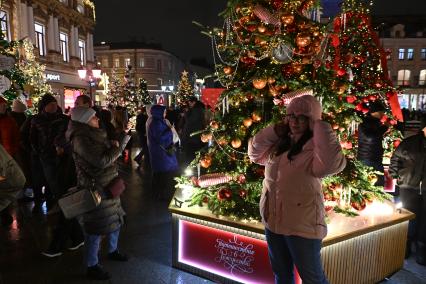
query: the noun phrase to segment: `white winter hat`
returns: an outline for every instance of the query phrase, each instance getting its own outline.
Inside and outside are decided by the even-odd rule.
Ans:
[[[79,106],[72,109],[71,114],[71,120],[74,121],[87,124],[90,120],[92,117],[96,115],[96,113],[92,108],[84,107]]]
[[[320,103],[314,96],[310,95],[305,95],[293,99],[287,108],[287,114],[304,115],[311,118],[313,120],[317,120],[321,119],[322,111],[322,107]]]

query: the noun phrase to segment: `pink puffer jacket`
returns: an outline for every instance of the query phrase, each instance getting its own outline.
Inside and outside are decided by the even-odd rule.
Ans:
[[[304,146],[302,152],[293,157],[292,161],[288,160],[286,152],[278,156],[272,155],[279,140],[272,126],[262,129],[249,143],[248,155],[252,161],[265,166],[265,175],[260,203],[260,212],[264,225],[273,232],[278,234],[299,236],[312,239],[323,239],[327,233],[327,226],[325,222],[325,214],[321,184],[321,178],[341,171],[346,166],[346,161],[336,137],[329,124],[320,120],[316,120],[313,125],[313,137]]]

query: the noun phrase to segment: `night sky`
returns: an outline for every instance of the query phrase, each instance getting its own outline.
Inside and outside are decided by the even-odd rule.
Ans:
[[[162,44],[163,48],[185,60],[204,57],[210,62],[212,61],[212,54],[210,40],[207,36],[201,34],[199,28],[191,23],[194,20],[209,26],[221,26],[224,20],[217,15],[226,7],[227,0],[150,0],[146,1],[126,0],[115,1],[95,0],[97,21],[95,32],[95,42],[98,43],[102,41],[111,42],[127,41],[133,39],[158,42]],[[421,13],[426,15],[426,0],[376,0],[372,12],[382,15],[411,15]],[[332,15],[338,11],[340,0],[322,0],[326,15]]]

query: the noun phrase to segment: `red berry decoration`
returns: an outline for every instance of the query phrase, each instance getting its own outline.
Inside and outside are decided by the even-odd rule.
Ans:
[[[347,102],[353,104],[357,99],[357,97],[355,96],[347,96],[346,99]]]
[[[239,193],[239,196],[243,199],[245,199],[247,196],[247,190],[243,189],[240,189],[238,193]]]
[[[239,182],[237,183],[244,184],[246,182],[246,178],[245,175],[241,174],[240,176],[239,174],[237,181]]]
[[[232,195],[232,191],[228,188],[223,188],[221,189],[217,192],[217,196],[218,200],[223,201],[223,200],[227,200],[231,199]]]

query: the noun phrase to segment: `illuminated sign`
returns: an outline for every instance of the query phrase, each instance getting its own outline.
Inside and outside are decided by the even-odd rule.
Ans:
[[[269,262],[267,245],[265,241],[197,224],[190,222],[179,220],[179,239],[178,262],[239,282],[263,284],[274,283],[274,276]],[[300,279],[295,270],[295,283],[300,283]]]
[[[47,73],[45,75],[46,80],[49,81],[61,81],[61,76],[59,74],[55,74]]]

